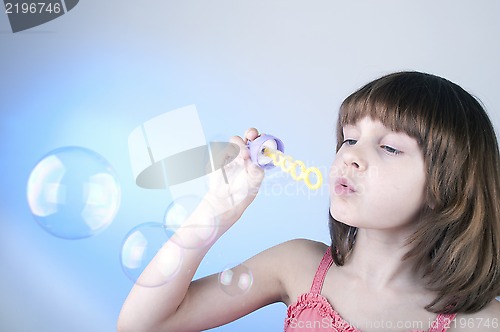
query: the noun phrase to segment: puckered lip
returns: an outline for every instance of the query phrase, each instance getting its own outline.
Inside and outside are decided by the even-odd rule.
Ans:
[[[335,188],[335,192],[338,194],[346,194],[355,193],[356,189],[354,185],[352,184],[350,180],[344,177],[340,177],[335,180],[334,186]]]

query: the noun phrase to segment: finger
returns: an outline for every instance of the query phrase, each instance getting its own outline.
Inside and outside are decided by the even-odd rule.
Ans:
[[[244,136],[245,137],[245,141],[249,141],[248,140],[252,141],[258,137],[259,135],[259,133],[257,129],[252,127],[248,129],[247,129]]]

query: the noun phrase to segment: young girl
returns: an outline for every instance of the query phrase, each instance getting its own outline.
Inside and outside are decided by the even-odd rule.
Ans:
[[[337,127],[337,155],[329,173],[331,245],[301,239],[284,242],[243,262],[253,273],[254,283],[247,293],[231,297],[220,288],[217,274],[191,282],[196,269],[211,245],[183,250],[182,268],[175,278],[162,286],[153,288],[134,286],[123,307],[118,322],[118,331],[198,331],[223,325],[271,303],[284,302],[288,308],[284,331],[492,331],[500,329],[500,303],[494,299],[500,292],[500,160],[497,140],[491,123],[479,102],[457,85],[439,77],[416,72],[402,72],[385,76],[366,85],[347,98],[341,106]],[[195,224],[213,210],[217,211],[220,223],[213,243],[238,219],[255,197],[263,177],[263,171],[250,162],[245,143],[258,137],[257,129],[249,129],[244,138],[234,137],[231,142],[240,145],[240,153],[232,168],[228,167],[227,181],[240,184],[223,191],[212,189],[190,219]],[[171,239],[157,255],[173,255],[182,249]],[[140,278],[151,281],[161,276],[149,266]],[[243,173],[245,196],[234,205],[229,198],[240,193]],[[183,236],[194,236],[192,227],[177,231]],[[245,172],[234,172],[236,167],[242,167]],[[235,267],[235,274],[245,267]]]

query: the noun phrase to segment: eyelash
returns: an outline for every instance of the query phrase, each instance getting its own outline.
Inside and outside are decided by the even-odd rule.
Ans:
[[[381,147],[390,154],[394,155],[398,155],[402,153],[403,152],[392,147],[386,145],[382,145]]]
[[[381,145],[380,147],[386,151],[388,153],[392,155],[399,155],[403,152],[387,145]],[[355,145],[357,141],[353,139],[346,139],[342,142],[342,146],[343,145],[347,143],[348,147],[349,146]]]
[[[345,139],[342,143],[343,146],[345,143],[349,143],[348,145],[354,145],[357,141],[353,139]],[[350,143],[354,142],[353,144]]]

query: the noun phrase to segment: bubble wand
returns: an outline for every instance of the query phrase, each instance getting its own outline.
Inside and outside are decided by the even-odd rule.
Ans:
[[[314,167],[306,168],[305,163],[300,160],[295,160],[290,156],[284,154],[284,145],[281,140],[271,135],[266,135],[264,134],[252,141],[248,141],[247,146],[250,153],[250,157],[254,164],[264,169],[269,169],[278,166],[285,172],[290,174],[292,178],[297,181],[303,181],[309,189],[314,190],[319,189],[322,184],[323,179],[322,174],[318,168]],[[311,173],[315,176],[317,182],[313,183],[311,182]],[[300,172],[296,173],[299,168]]]

